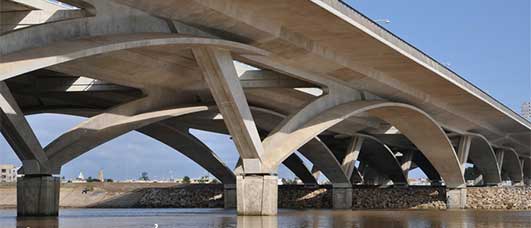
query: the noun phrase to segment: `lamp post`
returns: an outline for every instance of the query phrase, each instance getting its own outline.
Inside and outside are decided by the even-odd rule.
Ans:
[[[388,19],[375,19],[374,21],[378,23],[381,23],[388,24],[392,22]]]

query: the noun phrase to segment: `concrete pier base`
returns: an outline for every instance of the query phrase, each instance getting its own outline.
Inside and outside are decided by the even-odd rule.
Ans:
[[[349,184],[342,184],[340,185],[333,185],[332,196],[333,194],[333,200],[332,204],[334,209],[351,209],[352,207],[352,186]]]
[[[237,219],[237,228],[278,228],[278,218],[275,216],[238,216]]]
[[[276,215],[277,211],[278,177],[275,175],[249,175],[241,176],[237,176],[237,211],[238,215]]]
[[[234,184],[225,184],[224,187],[224,191],[223,195],[224,201],[224,208],[228,209],[232,208],[236,208],[237,197],[236,190],[236,185]]]
[[[21,217],[28,216],[58,216],[59,207],[60,177],[46,176],[25,176],[17,179],[17,216]]]
[[[463,209],[466,207],[467,199],[467,189],[465,188],[462,188],[458,189],[446,189],[447,207],[449,209]]]

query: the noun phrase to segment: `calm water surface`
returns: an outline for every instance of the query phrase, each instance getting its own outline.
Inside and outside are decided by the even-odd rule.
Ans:
[[[28,227],[35,228],[79,228],[126,227],[141,228],[196,227],[247,227],[251,228],[300,227],[310,228],[319,227],[332,227],[336,228],[351,227],[449,227],[531,227],[531,211],[488,211],[454,210],[443,211],[399,210],[344,211],[320,210],[280,210],[278,216],[264,217],[237,217],[234,210],[212,209],[61,209],[59,218],[53,219],[16,219],[16,210],[0,210],[0,227],[5,228],[19,227],[24,228]]]

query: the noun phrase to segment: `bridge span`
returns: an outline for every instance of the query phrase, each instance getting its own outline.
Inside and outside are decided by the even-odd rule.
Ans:
[[[352,208],[352,185],[386,185],[407,186],[408,171],[421,168],[434,185],[446,185],[449,208],[462,208],[466,203],[466,185],[497,185],[508,180],[514,185],[531,184],[531,123],[419,50],[394,35],[339,0],[284,1],[238,0],[209,1],[193,0],[60,0],[74,7],[53,4],[43,0],[0,0],[0,107],[1,131],[23,164],[18,185],[18,216],[58,215],[59,175],[62,166],[102,144],[131,131],[138,131],[167,145],[182,153],[211,173],[225,185],[225,207],[235,207],[240,215],[273,215],[277,214],[278,166],[283,163],[307,185],[315,185],[319,174],[326,176],[333,186],[333,208]],[[83,122],[42,147],[24,116],[38,113],[57,113],[88,117]],[[189,133],[189,129],[198,129],[231,135],[241,158],[236,167],[229,167],[206,145]],[[480,174],[472,177],[464,172],[467,162]],[[296,151],[313,163],[313,169],[306,168]]]

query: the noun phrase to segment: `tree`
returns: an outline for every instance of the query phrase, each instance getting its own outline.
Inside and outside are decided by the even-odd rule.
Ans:
[[[187,184],[188,184],[192,181],[190,181],[190,177],[186,176],[184,176],[182,180],[182,183]]]
[[[142,172],[141,174],[141,178],[140,176],[139,180],[148,181],[150,180],[148,174],[148,172]]]
[[[296,178],[292,179],[290,179],[282,178],[281,180],[283,185],[293,185],[297,184],[297,180]]]
[[[111,182],[111,183],[115,181],[112,179],[106,179],[105,182]]]
[[[200,183],[208,183],[209,181],[209,177],[207,176],[203,176],[197,181]]]
[[[89,176],[86,181],[87,182],[99,182],[99,180],[97,179],[95,179],[90,176]]]
[[[209,183],[214,184],[219,184],[222,182],[218,181],[220,180],[214,179]]]

